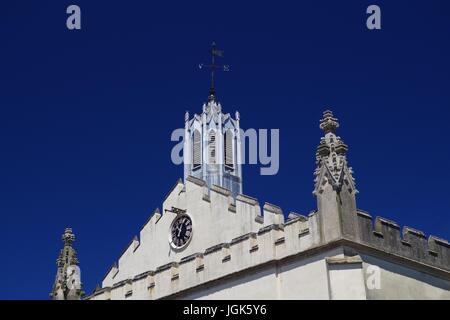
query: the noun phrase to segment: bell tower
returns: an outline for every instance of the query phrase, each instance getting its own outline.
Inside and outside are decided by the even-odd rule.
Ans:
[[[234,197],[243,192],[242,189],[242,157],[240,127],[239,122],[241,117],[237,111],[234,118],[228,113],[223,113],[221,105],[216,99],[216,94],[214,80],[214,75],[216,70],[228,71],[230,69],[225,65],[217,65],[215,62],[215,57],[223,57],[223,51],[217,49],[213,42],[211,53],[212,61],[210,65],[205,65],[201,64],[200,68],[205,67],[211,69],[211,85],[208,100],[203,106],[201,115],[195,114],[190,119],[189,112],[185,113],[184,160],[184,178],[190,175],[201,179],[205,181],[209,187],[216,185],[229,189]]]

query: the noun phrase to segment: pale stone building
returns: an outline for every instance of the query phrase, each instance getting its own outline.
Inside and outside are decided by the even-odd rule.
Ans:
[[[266,202],[261,206],[257,199],[242,194],[241,140],[239,133],[239,113],[234,119],[228,114],[224,114],[213,93],[203,107],[203,114],[185,117],[185,169],[184,181],[179,180],[163,201],[162,210],[157,209],[107,272],[100,286],[85,299],[94,300],[119,299],[450,299],[450,246],[447,241],[408,227],[401,229],[397,223],[381,217],[373,219],[371,214],[357,208],[355,183],[346,156],[348,148],[336,133],[339,123],[330,111],[324,112],[320,125],[323,135],[317,148],[314,195],[317,199],[317,209],[306,216],[292,212],[287,215],[277,206]],[[69,297],[56,286],[55,297]]]

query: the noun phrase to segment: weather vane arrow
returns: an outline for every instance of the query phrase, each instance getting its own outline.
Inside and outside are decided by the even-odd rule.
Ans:
[[[224,58],[224,52],[225,51],[217,49],[214,41],[211,46],[211,52],[210,50],[211,58],[211,64],[202,64],[204,63],[199,64],[199,68],[201,69],[206,68],[210,70],[211,74],[211,85],[210,89],[209,100],[215,100],[215,72],[217,69],[217,71],[221,70],[226,72],[230,71],[230,69],[229,65],[222,65],[216,64],[215,60],[215,56],[216,57]]]

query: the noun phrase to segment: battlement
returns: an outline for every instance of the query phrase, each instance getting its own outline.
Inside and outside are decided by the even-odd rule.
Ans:
[[[134,273],[142,273],[142,267],[136,269],[134,261],[146,259],[149,265],[156,269],[158,265],[157,261],[166,262],[171,262],[175,258],[157,259],[160,251],[170,251],[162,248],[161,245],[153,244],[153,239],[162,239],[160,243],[168,246],[167,237],[169,230],[169,226],[175,215],[172,211],[173,207],[187,210],[188,214],[194,214],[194,232],[206,228],[202,234],[208,234],[212,241],[208,242],[212,245],[234,241],[242,235],[265,232],[265,227],[284,224],[285,220],[282,209],[278,206],[267,202],[261,207],[257,199],[247,195],[238,194],[234,199],[229,189],[214,185],[209,189],[204,181],[196,177],[188,176],[184,185],[179,179],[166,197],[161,211],[158,207],[139,231],[139,235],[133,238],[104,277],[103,286],[109,286],[130,277]],[[300,219],[290,219],[289,224],[300,221],[304,226],[302,230],[307,230],[308,218],[301,215]],[[197,243],[194,248],[201,248],[209,241]],[[176,259],[181,259],[180,253],[176,255]],[[320,238],[316,237],[315,242],[319,242]],[[211,227],[217,228],[212,232]]]
[[[366,212],[358,210],[356,215],[357,219],[356,237],[357,241],[383,251],[446,270],[450,270],[450,246],[449,242],[431,235],[427,239],[425,233],[419,230],[406,226],[402,228],[395,222],[382,217],[378,217],[373,221],[372,216]]]
[[[362,248],[404,261],[412,261],[422,265],[431,270],[450,271],[450,245],[448,241],[432,236],[426,237],[424,232],[406,226],[402,228],[396,222],[378,216],[374,221],[370,214],[359,209],[354,213],[343,213],[342,221],[350,225],[340,237],[329,241],[324,237],[323,220],[320,210],[315,210],[307,216],[292,212],[288,213],[286,221],[281,207],[265,202],[262,208],[256,198],[240,194],[233,198],[230,191],[222,187],[213,186],[208,190],[204,181],[193,177],[188,177],[185,184],[178,182],[163,204],[164,209],[170,208],[174,205],[184,208],[187,203],[180,197],[190,196],[189,203],[196,203],[191,212],[204,210],[201,217],[215,219],[217,239],[223,239],[222,234],[235,235],[210,245],[198,244],[199,251],[180,253],[164,263],[156,265],[149,270],[132,269],[126,272],[137,258],[137,255],[152,251],[151,258],[155,258],[154,253],[164,251],[160,245],[152,243],[149,239],[161,238],[162,233],[167,240],[168,226],[174,217],[173,213],[163,210],[163,214],[157,209],[140,231],[140,238],[135,237],[125,249],[118,261],[109,271],[105,278],[104,287],[95,291],[88,299],[110,299],[137,298],[157,299],[173,296],[183,291],[237,272],[289,257],[304,254],[335,243]],[[230,221],[228,225],[237,226],[241,233],[237,234],[229,231],[223,222]],[[155,260],[148,260],[149,266]]]
[[[133,296],[140,299],[144,297],[151,299],[156,299],[170,296],[204,283],[219,279],[227,275],[283,258],[296,253],[304,251],[314,246],[314,233],[309,233],[308,221],[297,219],[287,224],[274,224],[262,227],[256,232],[252,232],[232,239],[228,242],[215,245],[204,250],[184,257],[178,261],[174,261],[116,283],[109,287],[98,289],[87,299],[102,299],[106,297],[113,299],[133,298]]]

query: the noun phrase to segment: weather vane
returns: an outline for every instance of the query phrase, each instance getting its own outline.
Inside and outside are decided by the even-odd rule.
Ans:
[[[222,57],[223,59],[224,54],[224,50],[218,50],[214,41],[211,46],[211,64],[202,64],[204,63],[199,64],[199,69],[208,68],[211,72],[211,85],[210,89],[209,100],[214,100],[215,98],[215,71],[218,70],[222,70],[226,72],[230,71],[229,65],[219,65],[215,63],[215,57]]]

